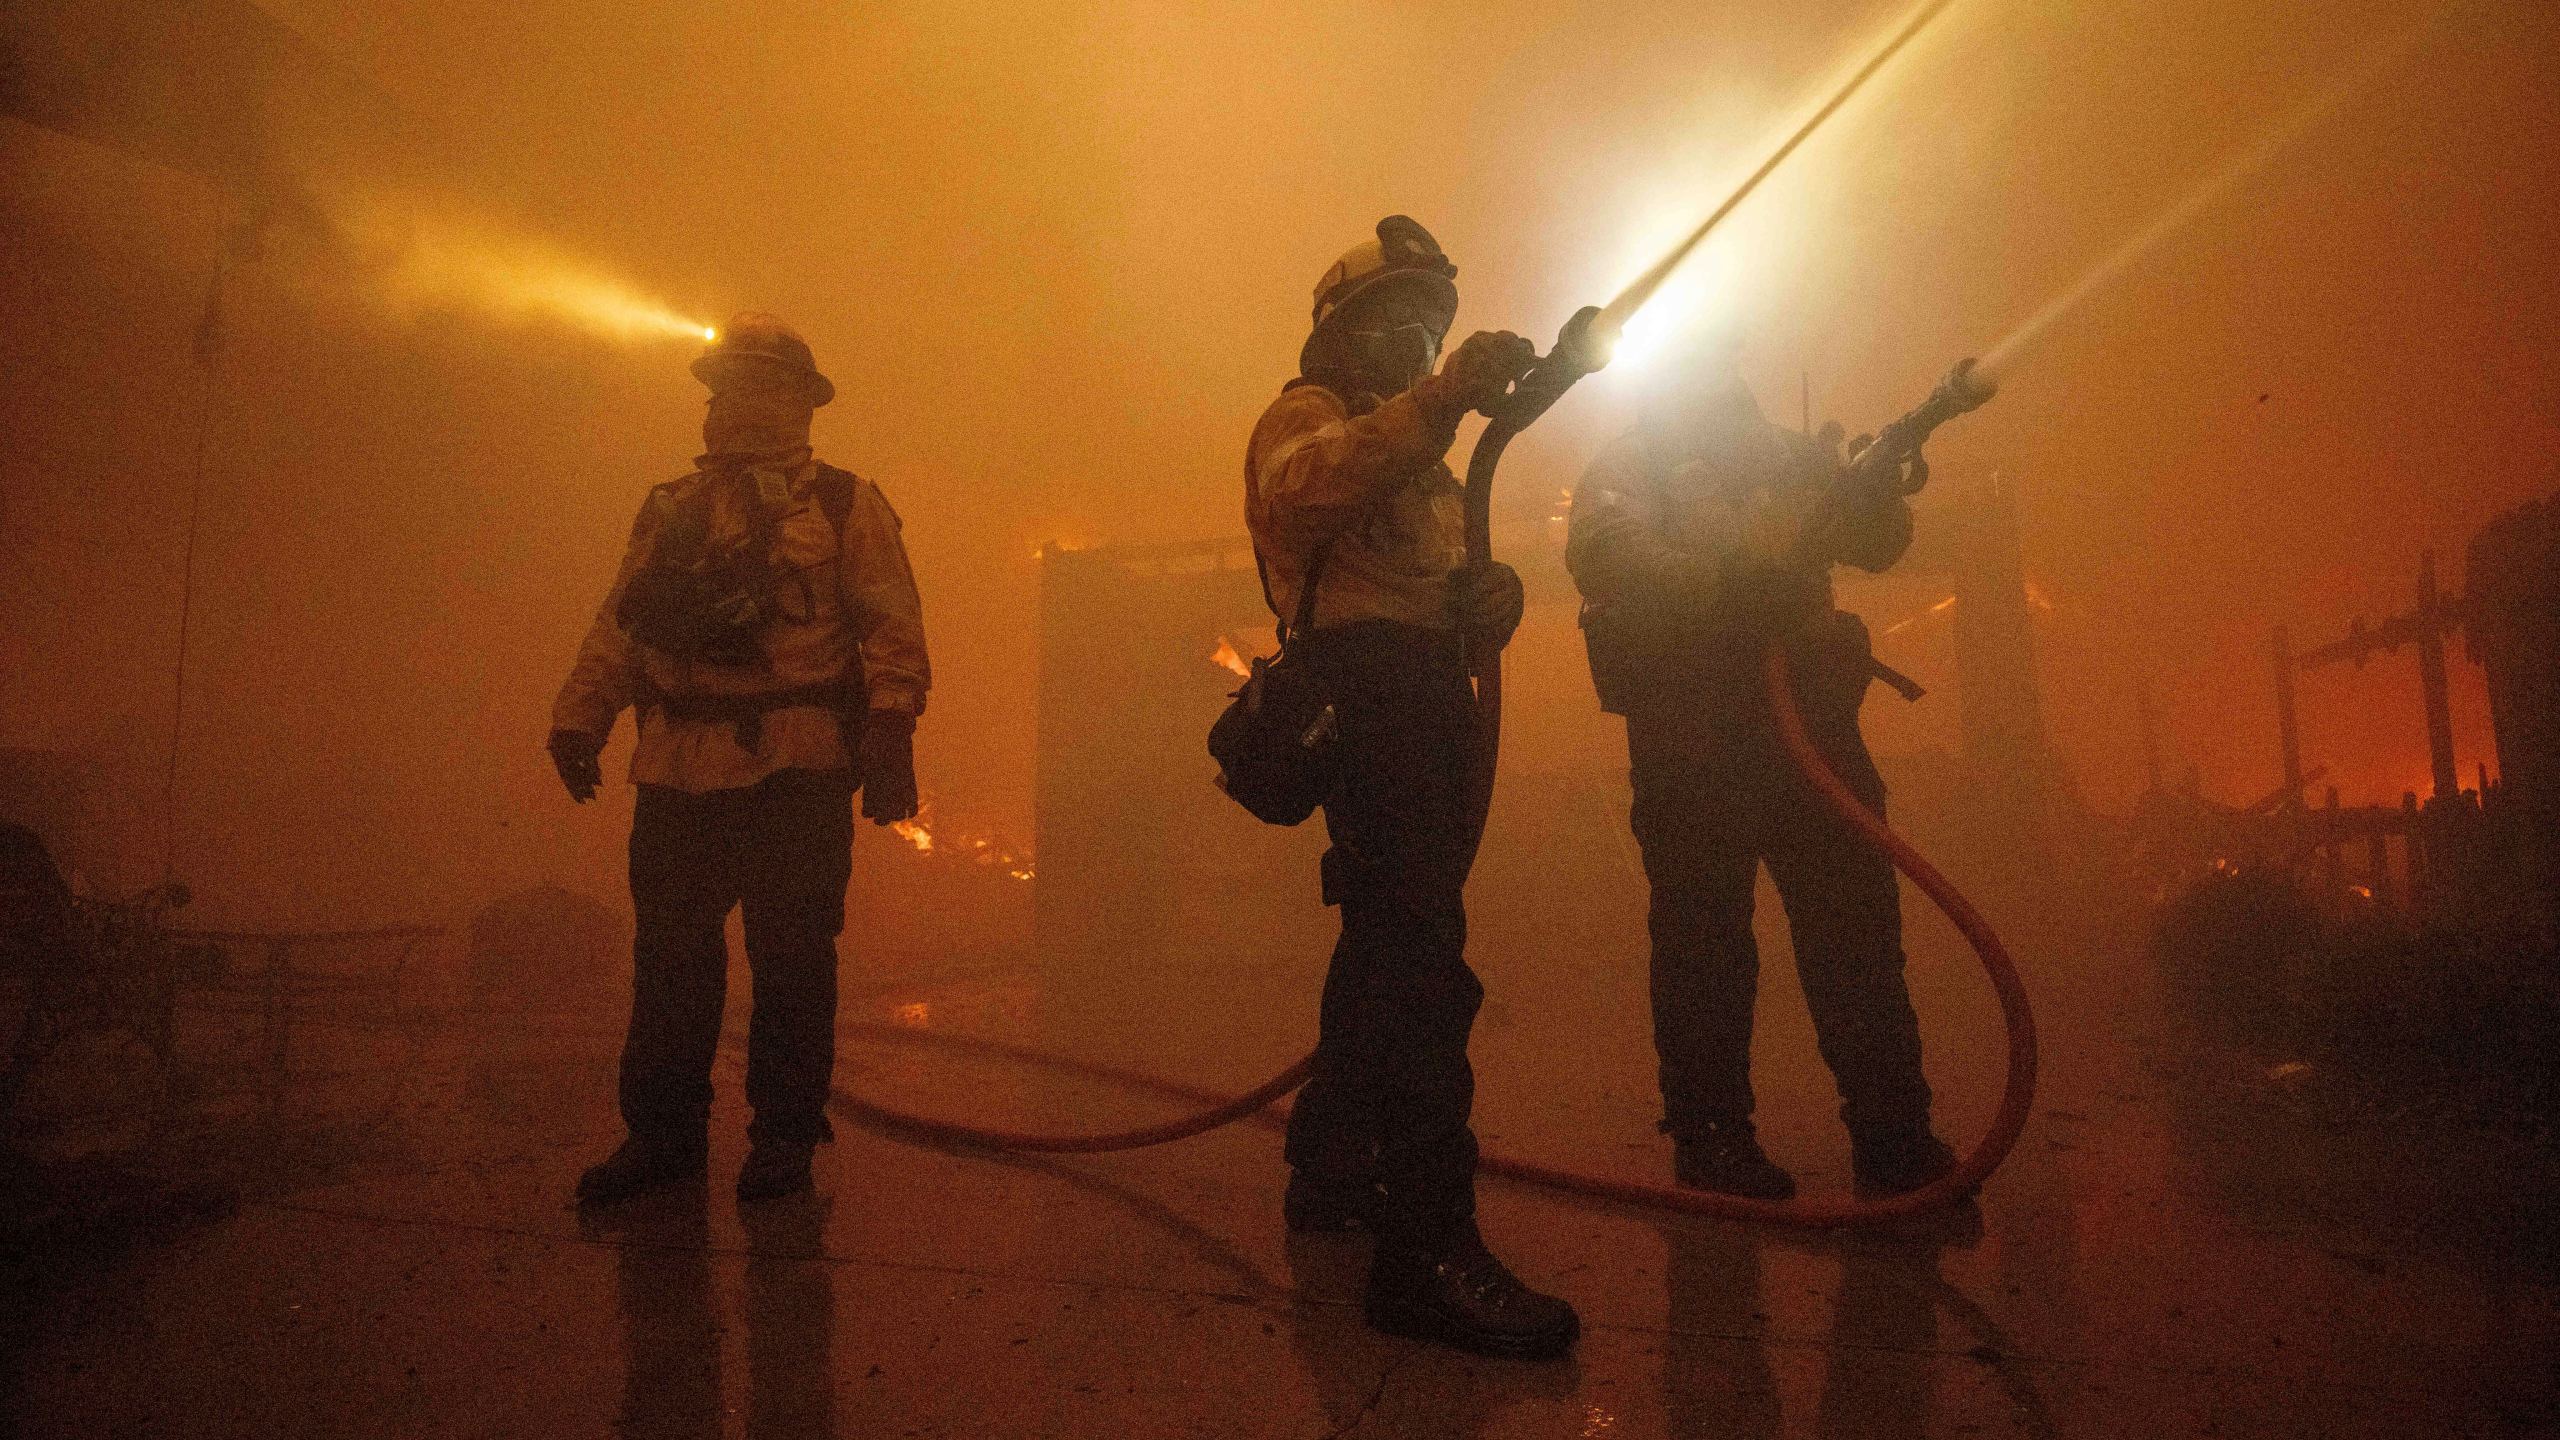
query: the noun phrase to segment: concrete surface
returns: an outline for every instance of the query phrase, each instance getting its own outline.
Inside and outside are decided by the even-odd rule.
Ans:
[[[1372,1335],[1359,1320],[1360,1243],[1283,1237],[1276,1136],[1253,1124],[1144,1154],[1004,1161],[926,1150],[850,1127],[820,1156],[821,1196],[742,1213],[726,1189],[740,1151],[736,1056],[723,1056],[713,1184],[584,1218],[565,1203],[574,1173],[611,1143],[612,1011],[447,1015],[414,1054],[379,1030],[316,1038],[282,1107],[233,1115],[226,1161],[245,1193],[234,1216],[47,1282],[10,1378],[9,1429],[30,1436],[1781,1436],[2389,1436],[2560,1433],[2560,1288],[2537,1222],[2550,1177],[2439,1118],[2363,1116],[2168,1019],[2131,958],[2044,936],[2029,949],[2047,1032],[2046,1086],[2026,1138],[1972,1215],[1892,1234],[1815,1237],[1624,1209],[1488,1182],[1484,1226],[1519,1271],[1580,1305],[1587,1337],[1566,1364],[1490,1362]],[[957,965],[949,976],[868,972],[849,938],[847,1018],[1029,1040],[1202,1083],[1242,1086],[1291,1057],[1311,1026],[1317,954],[1208,958],[1176,969]],[[1569,965],[1515,946],[1478,954],[1493,994],[1476,1045],[1487,1146],[1634,1175],[1661,1175],[1635,941]],[[1027,1122],[1124,1121],[1161,1112],[1140,1096],[930,1048],[848,1041],[840,1077],[900,1103]],[[1996,1013],[1942,923],[1914,921],[1915,979],[1950,1137],[1968,1142],[1988,1112],[1998,1062]],[[1846,1185],[1845,1149],[1781,951],[1763,998],[1763,1133],[1811,1189]]]

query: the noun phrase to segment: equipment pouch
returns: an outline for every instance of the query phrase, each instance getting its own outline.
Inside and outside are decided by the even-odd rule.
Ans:
[[[638,643],[677,659],[729,665],[753,665],[760,657],[759,635],[772,616],[766,597],[752,578],[716,564],[681,567],[652,564],[641,567],[632,576],[616,612],[616,623]]]
[[[1290,643],[1311,626],[1316,588],[1330,545],[1316,551],[1305,580],[1295,620],[1281,631],[1279,655],[1253,661],[1250,675],[1211,728],[1206,744],[1220,768],[1218,786],[1258,819],[1289,827],[1304,822],[1331,792],[1339,770],[1339,722],[1328,684],[1304,655],[1291,655]]]
[[[1611,609],[1584,602],[1578,622],[1584,636],[1589,666],[1602,713],[1626,715],[1645,671],[1642,657],[1627,630],[1624,617]]]
[[[742,544],[714,549],[710,540],[712,497],[708,482],[682,501],[668,500],[663,489],[654,504],[662,506],[659,539],[627,585],[615,614],[616,625],[640,644],[675,659],[748,667],[760,661],[762,631],[778,617],[777,580],[771,561],[772,529],[768,510],[751,495],[749,531]]]

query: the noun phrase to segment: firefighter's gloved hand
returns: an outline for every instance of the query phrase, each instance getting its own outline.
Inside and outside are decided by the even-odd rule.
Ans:
[[[1429,401],[1436,402],[1450,424],[1469,410],[1486,410],[1506,394],[1510,385],[1528,371],[1537,359],[1534,343],[1512,332],[1477,332],[1468,336],[1443,363],[1439,373],[1417,388],[1427,390]]]
[[[859,743],[863,815],[879,826],[913,818],[919,810],[912,741],[916,718],[901,711],[879,709],[869,712]]]
[[[1452,618],[1468,636],[1471,643],[1498,651],[1506,646],[1522,620],[1525,608],[1524,585],[1514,568],[1498,561],[1464,564],[1450,574],[1448,594]]]
[[[581,803],[594,799],[602,782],[602,774],[599,759],[604,742],[600,737],[569,730],[553,730],[548,737],[547,748],[561,781],[574,801]]]

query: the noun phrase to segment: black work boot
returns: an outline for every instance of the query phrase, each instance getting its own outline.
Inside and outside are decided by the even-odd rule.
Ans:
[[[703,1179],[707,1166],[707,1145],[703,1142],[673,1142],[628,1137],[610,1157],[584,1171],[576,1185],[576,1199],[580,1207],[610,1205],[661,1188]]]
[[[813,1141],[792,1139],[758,1139],[753,1141],[737,1178],[736,1193],[741,1202],[760,1202],[815,1190],[812,1163],[815,1145]]]
[[[1863,1137],[1852,1136],[1853,1187],[1860,1197],[1881,1198],[1912,1192],[1940,1178],[1955,1168],[1958,1157],[1923,1123],[1914,1128]]]
[[[1385,1333],[1446,1344],[1475,1353],[1508,1358],[1546,1359],[1561,1356],[1579,1336],[1579,1318],[1567,1301],[1531,1290],[1486,1249],[1472,1221],[1445,1243],[1426,1247],[1382,1240],[1372,1262],[1363,1309],[1370,1324]]]
[[[1712,1123],[1695,1132],[1675,1136],[1674,1167],[1676,1181],[1684,1187],[1767,1201],[1782,1201],[1795,1197],[1798,1188],[1792,1175],[1770,1159],[1757,1141],[1755,1128],[1749,1120],[1732,1120]]]
[[[1373,1232],[1377,1227],[1383,1195],[1373,1177],[1358,1173],[1344,1174],[1293,1168],[1284,1196],[1283,1209],[1286,1227],[1291,1233],[1310,1234]]]

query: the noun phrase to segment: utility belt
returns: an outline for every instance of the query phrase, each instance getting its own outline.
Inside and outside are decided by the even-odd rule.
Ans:
[[[697,692],[671,693],[643,678],[634,702],[637,709],[657,711],[664,718],[679,721],[730,725],[739,746],[754,750],[761,741],[763,717],[777,710],[810,707],[835,711],[843,728],[842,740],[850,756],[856,747],[853,721],[868,710],[868,686],[859,676],[778,690],[738,694]]]
[[[1738,630],[1713,631],[1677,637],[1641,630],[1619,614],[1586,605],[1581,622],[1595,685],[1604,713],[1624,715],[1635,707],[1667,701],[1678,703],[1703,696],[1750,697],[1756,707],[1766,636]],[[1918,682],[1875,657],[1866,625],[1856,615],[1835,609],[1785,640],[1798,675],[1798,686],[1813,713],[1844,712],[1852,718],[1868,685],[1880,680],[1912,702],[1926,694]]]

